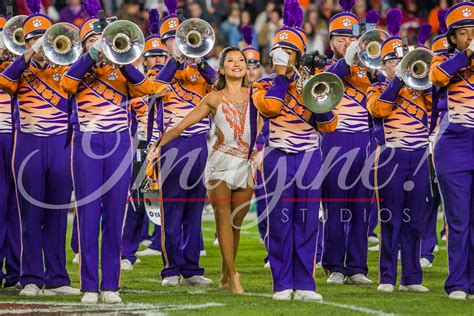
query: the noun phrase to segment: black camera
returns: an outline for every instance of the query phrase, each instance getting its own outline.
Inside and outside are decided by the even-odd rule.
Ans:
[[[302,66],[306,67],[311,70],[311,74],[312,73],[314,69],[326,67],[327,63],[327,57],[323,55],[320,55],[318,51],[313,53],[308,53],[303,55],[302,60]]]

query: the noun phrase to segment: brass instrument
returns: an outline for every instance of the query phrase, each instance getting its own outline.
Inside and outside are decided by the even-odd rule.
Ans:
[[[368,69],[380,69],[382,65],[382,57],[381,48],[384,41],[390,36],[387,32],[380,30],[375,29],[366,32],[359,38],[358,43],[358,55],[361,65]]]
[[[196,18],[192,18],[186,20],[180,24],[176,31],[175,38],[175,44],[183,55],[189,58],[200,58],[206,56],[213,48],[215,41],[215,34],[210,24],[204,20]]]
[[[104,30],[102,34],[103,53],[110,62],[116,65],[126,65],[135,62],[141,55],[143,51],[145,41],[143,33],[137,25],[127,20],[119,20],[109,24]]]
[[[428,89],[432,86],[431,82],[429,78],[429,71],[434,55],[431,51],[425,48],[420,47],[412,50],[407,53],[403,58],[401,62],[401,69],[402,79],[407,86],[415,90],[424,90]]]
[[[23,23],[27,16],[25,15],[18,15],[8,20],[4,27],[2,37],[3,35],[3,40],[7,49],[13,54],[18,56],[24,53],[25,49],[25,41],[23,31]]]
[[[48,60],[54,64],[59,65],[68,65],[73,63],[78,60],[82,52],[82,48],[79,29],[75,26],[69,23],[58,23],[51,26],[44,35],[43,50]]]

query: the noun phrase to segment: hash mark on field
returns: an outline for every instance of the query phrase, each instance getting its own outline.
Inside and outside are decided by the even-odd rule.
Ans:
[[[382,316],[392,316],[395,314],[390,313],[386,313],[382,311],[364,307],[357,306],[355,305],[338,303],[330,302],[324,300],[317,302],[312,302],[315,303],[331,306],[339,308],[346,309],[363,313]],[[271,294],[259,293],[253,293],[247,292],[243,295],[254,296],[271,298],[272,296]]]

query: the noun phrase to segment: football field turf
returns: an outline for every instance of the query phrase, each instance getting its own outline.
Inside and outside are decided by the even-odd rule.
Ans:
[[[436,255],[433,267],[424,271],[424,285],[430,289],[430,293],[409,293],[396,291],[390,294],[377,292],[378,268],[378,252],[369,252],[369,277],[374,281],[373,285],[364,287],[349,285],[326,285],[323,269],[317,269],[317,290],[324,298],[323,303],[312,303],[296,301],[279,302],[271,300],[272,288],[271,271],[263,267],[264,248],[260,241],[256,227],[242,231],[241,243],[238,256],[237,265],[246,294],[242,296],[235,295],[217,290],[220,273],[220,257],[218,248],[212,245],[214,234],[214,221],[204,221],[203,228],[207,256],[201,258],[201,264],[206,270],[205,275],[214,281],[214,286],[207,288],[193,288],[187,287],[165,288],[160,286],[161,278],[159,274],[162,267],[161,256],[141,257],[142,262],[135,265],[132,271],[122,272],[121,283],[121,295],[125,304],[113,306],[101,304],[85,306],[80,304],[80,297],[47,297],[27,298],[19,297],[15,291],[0,291],[0,315],[9,313],[26,314],[36,311],[45,315],[56,314],[86,314],[115,315],[119,314],[136,315],[187,315],[191,314],[222,315],[287,315],[298,316],[320,314],[345,315],[356,314],[374,314],[378,315],[403,314],[415,314],[474,315],[474,300],[460,301],[449,300],[442,287],[447,274],[446,244],[441,242],[439,251]],[[68,269],[74,288],[79,286],[78,266],[71,263],[73,254],[68,246]]]

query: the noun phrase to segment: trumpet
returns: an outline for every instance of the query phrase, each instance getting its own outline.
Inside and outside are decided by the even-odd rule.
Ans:
[[[358,43],[358,52],[357,52],[360,62],[365,68],[370,69],[380,69],[382,65],[382,54],[381,50],[383,42],[389,37],[389,34],[384,31],[375,29],[366,32],[359,38]]]
[[[75,26],[69,23],[57,23],[49,28],[44,35],[43,50],[48,60],[54,64],[59,65],[68,65],[73,63],[79,59],[82,49],[79,29]]]
[[[182,53],[185,56],[189,58],[200,58],[206,56],[213,48],[215,41],[215,34],[210,24],[204,20],[196,18],[191,18],[180,24],[176,31],[175,40],[175,44]]]
[[[110,62],[116,65],[126,65],[135,62],[141,55],[143,51],[145,41],[143,33],[137,25],[129,21],[124,20],[120,20],[111,23],[105,28],[102,34],[103,53]]]
[[[325,113],[329,112],[339,104],[343,96],[344,90],[344,86],[342,81],[336,74],[325,72],[310,76],[307,68],[304,66],[301,73],[293,64],[292,67],[298,75],[299,77],[297,84],[296,84],[302,96],[304,106],[313,113]]]
[[[25,49],[25,41],[23,31],[23,23],[27,16],[25,15],[20,15],[12,18],[8,20],[3,30],[3,40],[7,49],[13,54],[18,56],[24,53]]]
[[[403,58],[401,62],[401,69],[402,79],[407,86],[415,90],[424,90],[428,89],[432,86],[431,82],[429,78],[429,71],[434,55],[430,50],[421,47],[412,50],[407,53]]]

